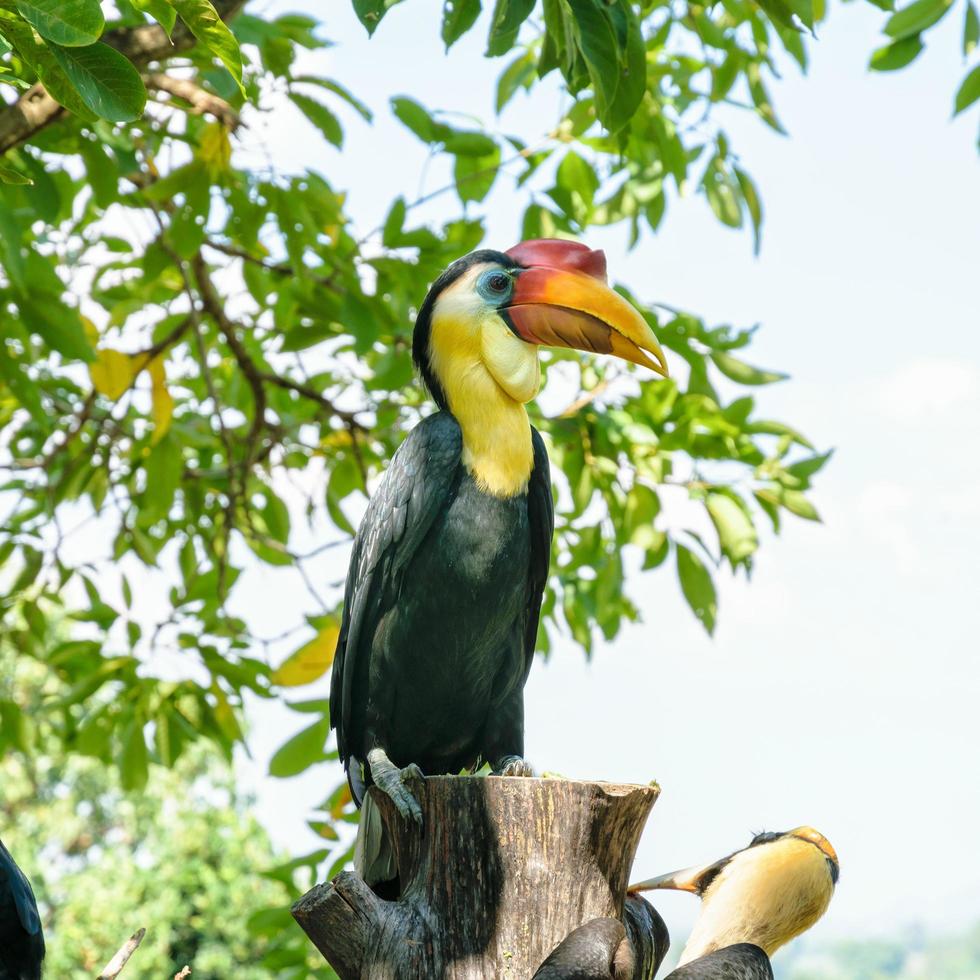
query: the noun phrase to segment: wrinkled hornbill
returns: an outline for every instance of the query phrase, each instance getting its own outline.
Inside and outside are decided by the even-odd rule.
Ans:
[[[360,804],[370,782],[388,794],[402,815],[421,822],[421,810],[406,782],[423,774],[449,774],[488,762],[499,775],[531,774],[523,755],[523,690],[533,655],[553,533],[553,504],[547,452],[524,407],[540,388],[539,344],[613,354],[666,375],[664,354],[642,314],[606,284],[605,255],[573,242],[537,239],[503,252],[479,250],[453,263],[433,284],[418,312],[413,335],[413,358],[440,411],[422,421],[399,447],[369,505],[354,542],[346,584],[343,617],[331,681],[330,714],[355,801]]]
[[[806,826],[783,833],[756,834],[749,846],[710,864],[664,875],[631,886],[626,902],[628,930],[620,920],[597,917],[571,932],[538,969],[532,980],[646,980],[654,975],[669,943],[661,918],[651,907],[641,908],[636,905],[639,891],[666,888],[690,891],[702,897],[702,910],[677,966],[664,980],[774,980],[769,957],[780,947],[813,925],[827,909],[839,875],[839,862],[831,843],[814,829]],[[636,937],[649,934],[654,937],[642,951],[635,948]],[[629,920],[638,913],[645,915],[642,930]]]

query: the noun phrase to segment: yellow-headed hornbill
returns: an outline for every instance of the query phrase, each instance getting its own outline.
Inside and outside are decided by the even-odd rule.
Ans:
[[[434,282],[418,312],[413,335],[413,359],[439,410],[418,425],[399,448],[371,500],[355,540],[346,583],[343,617],[331,681],[330,712],[354,797],[359,804],[370,781],[389,795],[402,815],[420,821],[421,811],[406,782],[421,775],[454,773],[487,761],[497,774],[529,774],[523,755],[523,688],[533,655],[553,533],[553,506],[548,459],[542,439],[529,422],[525,406],[539,391],[538,345],[614,354],[667,375],[663,352],[641,313],[606,284],[604,253],[564,240],[527,241],[505,252],[479,250],[456,261]]]
[[[43,932],[34,894],[28,879],[17,865],[7,849],[0,840],[0,980],[39,980],[45,951]]]
[[[828,908],[839,874],[839,860],[829,841],[813,828],[805,826],[783,833],[764,833],[756,835],[747,847],[710,864],[656,877],[630,886],[630,893],[660,888],[684,890],[698,895],[702,901],[702,909],[675,971],[669,974],[668,980],[773,980],[769,958],[777,949],[812,926]]]

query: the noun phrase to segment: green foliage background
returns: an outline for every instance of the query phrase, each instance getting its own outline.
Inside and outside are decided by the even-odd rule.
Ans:
[[[310,722],[272,758],[272,775],[285,778],[334,756],[324,701],[293,701],[291,691],[329,669],[341,587],[311,578],[317,555],[350,542],[356,512],[406,430],[429,408],[412,376],[408,349],[415,306],[443,266],[481,243],[490,190],[507,186],[516,237],[588,236],[590,227],[618,226],[632,247],[659,230],[682,190],[700,194],[720,223],[745,230],[758,249],[763,223],[762,194],[713,114],[718,105],[736,106],[782,133],[770,90],[786,54],[805,72],[813,31],[826,14],[822,0],[731,0],[710,4],[642,0],[497,0],[489,14],[487,56],[501,58],[496,124],[466,124],[403,93],[392,93],[389,109],[436,156],[452,161],[456,213],[437,228],[417,222],[419,200],[397,197],[380,229],[361,228],[330,178],[329,149],[357,154],[340,121],[345,111],[372,120],[354,79],[301,73],[296,54],[328,43],[318,23],[305,15],[268,18],[244,0],[118,0],[108,22],[97,0],[0,0],[0,595],[2,656],[34,672],[30,697],[8,672],[0,677],[0,750],[15,760],[74,760],[59,778],[77,794],[156,793],[208,744],[228,757],[244,739],[247,698],[285,699]],[[621,365],[555,352],[544,354],[545,373],[574,388],[566,410],[534,417],[549,442],[558,493],[557,540],[540,646],[561,630],[589,653],[641,614],[635,583],[624,582],[624,556],[676,576],[684,599],[709,633],[717,622],[716,576],[750,571],[762,541],[787,518],[819,519],[807,491],[827,458],[788,422],[769,419],[756,403],[757,390],[784,377],[751,361],[753,328],[711,324],[657,296],[636,295],[675,369],[671,382],[638,386]],[[959,114],[980,98],[977,13],[973,1],[917,0],[894,12],[891,0],[873,0],[883,11],[884,45],[870,57],[872,69],[890,71],[912,62],[934,23],[958,10],[967,74],[952,99]],[[323,135],[323,168],[287,174],[245,152],[240,122],[285,95]],[[312,612],[271,639],[228,606],[243,568],[257,567],[308,590]],[[311,825],[326,847],[299,860],[326,875],[345,860],[351,809],[342,787],[327,796]],[[554,72],[563,80],[562,106],[531,135],[504,129],[509,100]],[[660,514],[663,487],[680,487],[704,513],[701,528],[668,526]],[[447,47],[475,26],[480,0],[447,0],[438,25]],[[381,29],[392,0],[353,0],[367,30]],[[298,650],[285,665],[270,662],[271,641],[293,637]],[[105,548],[80,554],[72,541],[96,528]],[[14,823],[28,804],[5,785],[0,793]],[[293,975],[303,975],[304,953],[293,951]],[[114,783],[87,783],[96,771]]]

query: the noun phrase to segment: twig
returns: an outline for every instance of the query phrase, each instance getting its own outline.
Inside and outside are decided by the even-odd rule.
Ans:
[[[554,139],[554,135],[550,134],[543,140],[534,146],[527,147],[516,154],[491,166],[466,174],[461,180],[441,187],[420,196],[406,205],[406,214],[422,205],[467,183],[502,171],[511,164],[522,159],[527,159],[547,147]],[[379,225],[359,239],[358,246],[362,245],[375,235],[383,230],[383,225]]]
[[[186,980],[187,977],[191,976],[191,971],[189,967],[185,965],[180,971],[180,972],[175,975],[174,980]]]
[[[141,943],[145,935],[145,928],[140,928],[123,944],[102,971],[97,980],[113,980],[117,977]]]
[[[335,275],[319,275],[313,274],[312,270],[301,263],[297,266],[284,262],[274,262],[252,254],[245,249],[231,244],[208,239],[204,241],[205,246],[228,256],[241,259],[246,262],[260,267],[279,276],[290,277],[301,275],[321,286],[341,295],[345,293],[344,288],[337,283]]]
[[[199,252],[190,260],[202,305],[213,320],[228,345],[252,392],[254,405],[252,423],[246,438],[245,455],[242,472],[247,473],[254,460],[265,425],[266,394],[261,373],[238,336],[235,325],[228,317],[212,281],[203,255]]]
[[[559,418],[569,418],[575,415],[583,408],[590,404],[605,392],[608,388],[610,383],[607,378],[602,378],[590,391],[586,392],[577,399],[572,402],[562,411],[558,415]]]
[[[304,397],[315,402],[345,422],[349,428],[353,430],[366,431],[364,426],[357,420],[356,414],[339,408],[328,398],[309,386],[284,376],[269,372],[260,372],[259,376],[262,381],[275,385],[284,389],[294,391]]]

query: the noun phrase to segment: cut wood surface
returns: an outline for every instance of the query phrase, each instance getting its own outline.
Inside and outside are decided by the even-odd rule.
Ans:
[[[388,799],[375,788],[369,790],[393,841],[401,891],[393,901],[380,898],[355,872],[342,872],[332,882],[316,886],[293,907],[293,915],[343,980],[485,980],[511,978],[527,980],[570,932],[595,918],[621,919],[640,954],[635,977],[651,976],[658,941],[653,938],[655,912],[645,902],[624,917],[625,892],[639,837],[660,789],[654,786],[511,777],[440,777],[429,777],[418,791],[424,817],[423,829],[400,818]]]

